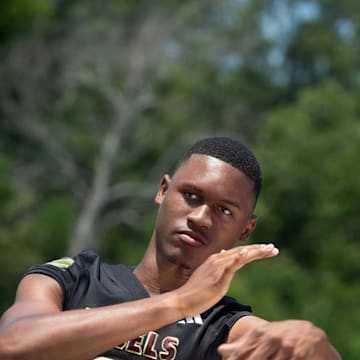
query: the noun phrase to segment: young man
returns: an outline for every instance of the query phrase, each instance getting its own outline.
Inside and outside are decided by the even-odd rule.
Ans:
[[[328,341],[323,331],[307,321],[294,320],[268,322],[251,314],[251,309],[225,296],[235,272],[246,264],[256,260],[277,255],[278,251],[272,244],[236,246],[245,242],[255,227],[256,219],[253,211],[261,186],[261,172],[254,155],[243,145],[229,138],[216,137],[203,140],[195,144],[185,155],[178,165],[172,177],[163,175],[155,200],[159,207],[156,225],[143,259],[137,267],[103,264],[95,253],[86,250],[73,258],[65,258],[46,264],[32,267],[19,285],[15,303],[3,316],[0,325],[0,359],[90,359],[98,356],[126,360],[149,359],[169,360],[238,359],[260,360],[267,359],[322,359],[333,360],[341,358]]]

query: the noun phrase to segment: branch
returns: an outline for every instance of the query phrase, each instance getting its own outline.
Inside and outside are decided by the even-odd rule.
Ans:
[[[108,130],[104,138],[100,152],[95,164],[95,171],[92,185],[78,219],[70,244],[70,253],[75,253],[85,248],[94,247],[95,245],[93,228],[96,220],[101,212],[108,198],[109,187],[112,171],[123,139],[126,135],[126,129],[135,118],[137,113],[137,102],[140,97],[141,90],[144,86],[146,78],[146,74],[159,62],[164,44],[169,32],[169,27],[172,23],[167,17],[166,22],[159,18],[159,14],[154,14],[145,20],[136,37],[130,42],[133,44],[130,50],[129,69],[125,88],[122,93],[118,93],[111,85],[111,81],[100,81],[100,89],[107,98],[113,109],[113,121],[112,125]]]
[[[41,108],[44,104],[48,105],[48,95],[44,85],[49,82],[47,76],[53,60],[49,50],[38,35],[35,35],[23,42],[18,43],[9,52],[3,64],[4,71],[1,79],[3,84],[1,98],[1,105],[5,124],[8,128],[12,128],[25,137],[42,146],[43,153],[48,155],[52,160],[56,162],[59,170],[59,175],[68,181],[73,187],[73,192],[75,195],[82,186],[76,182],[78,169],[71,155],[66,149],[59,136],[53,132],[41,120]],[[75,187],[77,183],[80,187]]]

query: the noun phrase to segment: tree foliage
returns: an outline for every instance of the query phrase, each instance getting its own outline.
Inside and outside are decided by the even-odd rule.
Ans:
[[[355,215],[359,212],[360,190],[356,180],[360,175],[356,165],[360,147],[360,130],[358,93],[351,93],[333,82],[326,82],[320,86],[301,93],[297,102],[269,113],[258,139],[258,154],[264,170],[264,189],[257,211],[259,219],[254,241],[268,241],[276,244],[282,249],[278,264],[274,259],[244,270],[250,273],[242,274],[249,289],[241,297],[254,297],[258,308],[265,312],[266,317],[278,316],[310,318],[327,329],[331,338],[343,351],[344,359],[359,352],[357,342],[350,344],[349,339],[353,329],[359,326],[360,313],[355,299],[360,290],[358,279],[360,272],[360,251],[357,235],[360,226]],[[342,311],[341,322],[334,314]],[[349,288],[355,298],[349,298]],[[266,296],[266,300],[261,294],[264,288]],[[279,302],[284,308],[277,309]],[[278,284],[273,291],[272,284]]]
[[[253,304],[255,312],[270,319],[305,317],[323,326],[346,360],[359,359],[359,343],[353,332],[359,325],[358,297],[360,290],[357,280],[360,270],[357,215],[360,201],[359,172],[356,159],[360,149],[359,94],[359,4],[353,0],[338,2],[333,0],[221,1],[110,1],[59,0],[47,1],[2,1],[0,16],[0,265],[3,270],[0,277],[0,312],[13,301],[17,283],[28,266],[89,247],[95,248],[109,261],[133,264],[139,261],[151,233],[156,214],[153,199],[161,174],[171,171],[177,158],[189,143],[205,135],[234,135],[255,150],[263,167],[264,187],[257,209],[259,221],[252,241],[275,242],[281,249],[280,257],[254,264],[242,270],[230,290],[244,302]]]

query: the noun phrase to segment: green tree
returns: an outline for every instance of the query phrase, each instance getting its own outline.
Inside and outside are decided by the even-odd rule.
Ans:
[[[3,21],[4,33],[0,71],[1,152],[9,165],[3,180],[14,192],[7,207],[19,209],[20,215],[14,216],[12,226],[24,230],[9,237],[10,225],[4,222],[3,241],[12,244],[14,251],[7,246],[3,247],[2,268],[13,257],[17,248],[27,243],[23,260],[14,256],[17,280],[28,266],[68,252],[72,253],[84,247],[96,247],[114,261],[134,261],[140,254],[132,252],[128,242],[136,243],[136,249],[143,248],[150,234],[150,226],[155,209],[152,200],[161,174],[169,169],[186,145],[204,134],[219,133],[219,126],[224,134],[243,128],[247,140],[255,126],[251,120],[273,101],[264,96],[258,100],[255,92],[248,89],[246,82],[251,79],[257,86],[273,87],[250,67],[229,66],[221,60],[233,54],[232,47],[240,48],[246,39],[236,35],[236,23],[246,18],[251,9],[233,4],[230,24],[224,22],[225,4],[169,1],[166,6],[161,2],[92,2],[78,0],[70,3],[66,1],[48,2],[47,10],[36,6],[26,2],[17,1],[18,24],[26,13],[30,19],[14,32]],[[251,34],[253,46],[248,42],[244,57],[249,59],[260,53],[263,43],[259,31],[249,17],[243,28]],[[17,282],[4,274],[4,283],[8,278],[12,290]],[[248,119],[239,125],[235,118],[244,115]],[[227,38],[227,45],[223,47],[221,40]],[[6,295],[5,304],[11,301]]]
[[[271,302],[269,316],[279,312],[281,317],[300,316],[313,320],[326,328],[346,359],[357,359],[360,350],[356,336],[352,335],[353,329],[359,327],[360,315],[357,300],[360,290],[358,279],[360,275],[360,249],[357,235],[360,229],[357,215],[359,211],[360,191],[357,180],[360,175],[357,160],[360,148],[359,93],[353,93],[332,82],[326,82],[319,87],[303,91],[296,103],[271,112],[258,137],[258,155],[263,166],[264,178],[263,194],[258,207],[259,223],[253,241],[267,241],[276,243],[284,253],[280,258],[284,265],[281,269],[274,259],[259,266],[264,274],[272,274],[269,284],[278,283],[276,296],[268,289],[266,277],[260,280],[260,292],[265,289],[259,301],[259,309],[265,296],[265,302]],[[256,279],[257,274],[249,269],[249,278],[259,283]]]
[[[279,258],[258,263],[243,270],[234,286],[234,292],[247,302],[253,303],[256,312],[271,319],[300,316],[312,319],[326,328],[347,359],[357,359],[360,352],[350,332],[350,326],[358,327],[355,302],[358,297],[358,246],[355,240],[358,228],[355,218],[359,195],[355,154],[358,150],[358,105],[359,23],[357,1],[318,0],[238,1],[120,1],[17,1],[3,1],[0,19],[0,151],[0,214],[0,266],[4,269],[0,283],[1,300],[0,311],[12,301],[16,284],[27,266],[89,246],[98,248],[107,260],[134,263],[139,259],[151,232],[156,210],[152,198],[162,173],[172,168],[174,161],[188,144],[201,136],[217,134],[233,135],[250,145],[256,144],[264,170],[264,192],[258,207],[259,223],[253,241],[274,241],[283,249]],[[338,308],[350,310],[344,316]]]

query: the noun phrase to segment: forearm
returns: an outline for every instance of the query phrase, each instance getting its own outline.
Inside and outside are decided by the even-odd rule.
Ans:
[[[122,304],[84,310],[74,310],[56,313],[23,317],[1,327],[0,334],[0,358],[4,360],[9,359],[25,359],[29,360],[36,359],[88,359],[116,346],[150,331],[180,319],[183,315],[179,303],[173,294],[169,293],[149,298]]]

